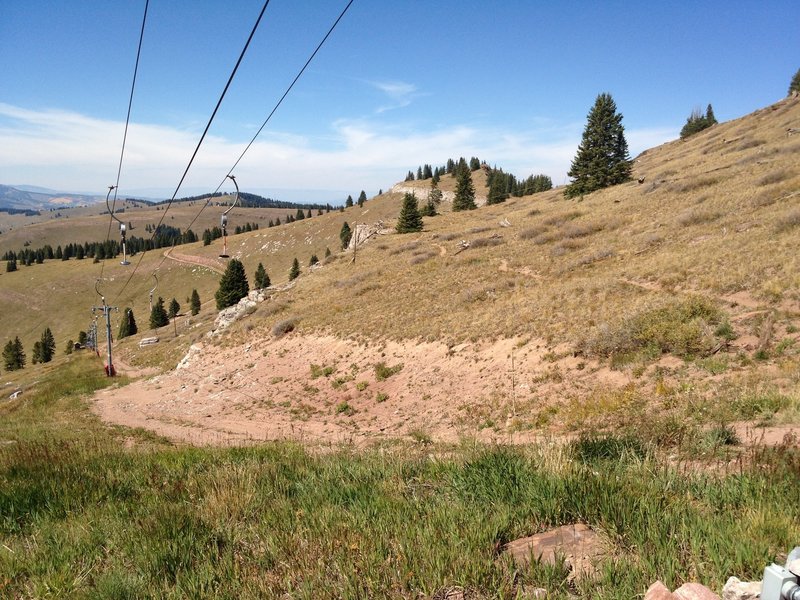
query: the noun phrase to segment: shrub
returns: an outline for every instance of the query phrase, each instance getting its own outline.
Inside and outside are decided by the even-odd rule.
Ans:
[[[800,226],[800,210],[796,209],[781,216],[777,221],[775,227],[776,233],[783,233]]]
[[[583,343],[585,352],[592,354],[611,357],[644,352],[652,356],[667,352],[686,358],[706,354],[718,344],[717,338],[711,333],[725,321],[724,313],[712,302],[702,297],[694,296],[684,300],[670,303],[664,306],[635,313],[625,318],[615,326],[605,326],[598,328],[593,337]]]
[[[403,367],[403,363],[398,363],[396,366],[388,367],[382,362],[379,363],[375,364],[375,372],[377,381],[382,381],[401,371]]]
[[[290,318],[288,319],[282,320],[275,324],[272,329],[272,334],[276,337],[281,337],[286,334],[294,330],[297,324],[298,319],[294,318]]]
[[[630,436],[623,437],[612,435],[599,436],[593,434],[581,436],[578,440],[572,442],[570,446],[577,459],[585,463],[593,463],[604,460],[618,462],[625,458],[643,459],[647,453],[645,445],[639,440]]]
[[[782,169],[767,174],[758,181],[758,186],[770,185],[774,184],[779,183],[791,177],[791,173],[787,169]]]

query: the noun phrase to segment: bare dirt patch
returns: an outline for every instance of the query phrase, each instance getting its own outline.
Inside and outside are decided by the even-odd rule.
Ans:
[[[93,408],[105,421],[152,430],[162,435],[193,444],[228,445],[267,440],[291,439],[317,445],[344,442],[361,444],[391,438],[453,442],[464,436],[490,441],[522,442],[532,441],[547,431],[515,428],[516,418],[533,412],[545,397],[563,397],[583,391],[600,382],[613,387],[627,384],[628,376],[599,366],[590,374],[573,365],[574,359],[565,359],[559,367],[568,377],[552,377],[552,349],[531,341],[523,345],[514,340],[449,347],[442,343],[385,342],[361,343],[329,336],[291,334],[280,338],[255,338],[243,344],[224,349],[207,343],[195,344],[176,370],[125,386],[97,393]]]

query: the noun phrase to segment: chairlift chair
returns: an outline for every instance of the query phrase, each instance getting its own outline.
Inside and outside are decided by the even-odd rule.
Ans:
[[[234,175],[229,175],[226,176],[231,179],[235,185],[236,191],[234,202],[227,210],[225,210],[221,216],[221,227],[223,243],[223,250],[219,257],[222,258],[229,258],[227,247],[227,234],[228,214],[236,205],[239,199],[239,188]]]
[[[126,248],[126,235],[127,227],[113,212],[109,204],[109,199],[111,191],[117,187],[115,186],[109,186],[109,190],[106,199],[107,207],[112,218],[119,223],[119,229],[121,236],[121,243],[123,255],[123,260],[119,263],[124,266],[130,265],[130,263],[127,259]]]

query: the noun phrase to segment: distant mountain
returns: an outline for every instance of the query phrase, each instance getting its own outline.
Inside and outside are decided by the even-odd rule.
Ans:
[[[96,204],[105,200],[102,196],[84,194],[66,193],[35,186],[20,186],[14,187],[0,184],[0,210],[7,208],[19,210],[46,210],[53,208]]]

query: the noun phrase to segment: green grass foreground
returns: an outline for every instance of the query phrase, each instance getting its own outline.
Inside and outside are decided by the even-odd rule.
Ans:
[[[757,579],[767,563],[800,540],[800,505],[796,502],[800,470],[797,452],[786,448],[758,454],[755,467],[737,466],[735,474],[716,476],[705,470],[683,475],[639,445],[622,440],[578,442],[570,446],[515,448],[466,444],[456,448],[395,447],[362,451],[343,449],[316,455],[288,442],[233,449],[178,448],[143,432],[104,427],[88,412],[81,395],[107,384],[91,357],[77,357],[44,377],[26,397],[0,407],[0,597],[127,598],[428,598],[456,585],[466,589],[470,598],[521,598],[524,587],[546,587],[554,598],[636,598],[657,578],[674,587],[689,579],[719,590],[729,575]],[[596,580],[573,586],[564,570],[536,565],[519,572],[499,550],[510,540],[572,522],[584,522],[608,535],[613,543],[613,558],[603,565]]]

